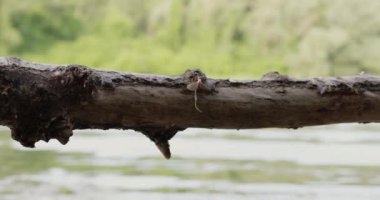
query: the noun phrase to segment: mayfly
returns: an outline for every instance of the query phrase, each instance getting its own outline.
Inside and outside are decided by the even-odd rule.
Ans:
[[[187,89],[191,91],[194,91],[194,106],[197,111],[202,112],[202,110],[200,110],[197,104],[198,99],[197,96],[197,91],[202,84],[202,82],[201,77],[200,79],[198,75],[197,77],[197,81],[191,83],[187,85]]]

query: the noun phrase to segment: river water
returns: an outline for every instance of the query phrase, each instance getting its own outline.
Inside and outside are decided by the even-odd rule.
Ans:
[[[140,134],[133,131],[110,130],[106,131],[92,130],[77,131],[65,147],[54,141],[47,143],[41,142],[36,145],[36,149],[27,149],[9,140],[9,131],[5,129],[1,135],[0,144],[4,146],[0,151],[0,160],[3,162],[0,172],[0,199],[10,200],[21,199],[68,199],[72,200],[129,199],[259,199],[267,200],[278,199],[340,199],[344,200],[357,199],[380,199],[380,125],[372,124],[361,125],[353,124],[341,124],[343,125],[323,126],[293,130],[282,129],[232,130],[188,129],[171,139],[172,160],[165,160],[151,141]],[[11,163],[12,169],[6,169],[7,162]]]

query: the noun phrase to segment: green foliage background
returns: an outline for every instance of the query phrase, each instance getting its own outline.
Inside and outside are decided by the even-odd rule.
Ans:
[[[26,1],[0,0],[0,55],[17,56],[33,61],[53,63],[76,63],[116,70],[169,74],[179,74],[189,68],[200,68],[211,76],[227,77],[256,78],[269,71],[278,71],[295,76],[318,76],[354,74],[363,71],[371,73],[380,73],[380,1],[376,0],[291,0],[287,1],[281,0],[141,0],[30,0]]]

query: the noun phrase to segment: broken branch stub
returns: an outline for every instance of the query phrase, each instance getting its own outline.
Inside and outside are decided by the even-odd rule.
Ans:
[[[154,142],[157,147],[166,159],[170,159],[171,158],[171,154],[169,140],[173,137],[174,137],[177,132],[180,131],[184,130],[184,128],[174,127],[142,127],[140,128],[136,128],[135,130],[140,132],[144,134],[146,136],[153,142]]]
[[[15,58],[2,58],[0,60],[0,103],[2,107],[0,111],[0,125],[8,126],[12,131],[12,137],[26,147],[33,147],[38,140],[48,141],[53,138],[58,140],[63,144],[67,143],[74,129],[107,129],[112,128],[133,129],[141,132],[154,142],[167,159],[171,156],[168,141],[179,131],[189,127],[234,129],[263,128],[267,127],[290,128],[327,124],[355,122],[363,123],[380,121],[380,77],[366,74],[348,77],[338,77],[303,79],[296,79],[274,72],[264,75],[262,79],[247,81],[234,81],[208,78],[199,70],[189,70],[180,76],[170,76],[124,73],[91,69],[80,65],[52,65],[28,62]]]

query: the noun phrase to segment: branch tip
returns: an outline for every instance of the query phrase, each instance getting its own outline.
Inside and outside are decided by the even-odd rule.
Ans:
[[[162,141],[160,142],[155,142],[156,145],[159,150],[166,159],[170,159],[171,157],[170,145],[168,141]]]

